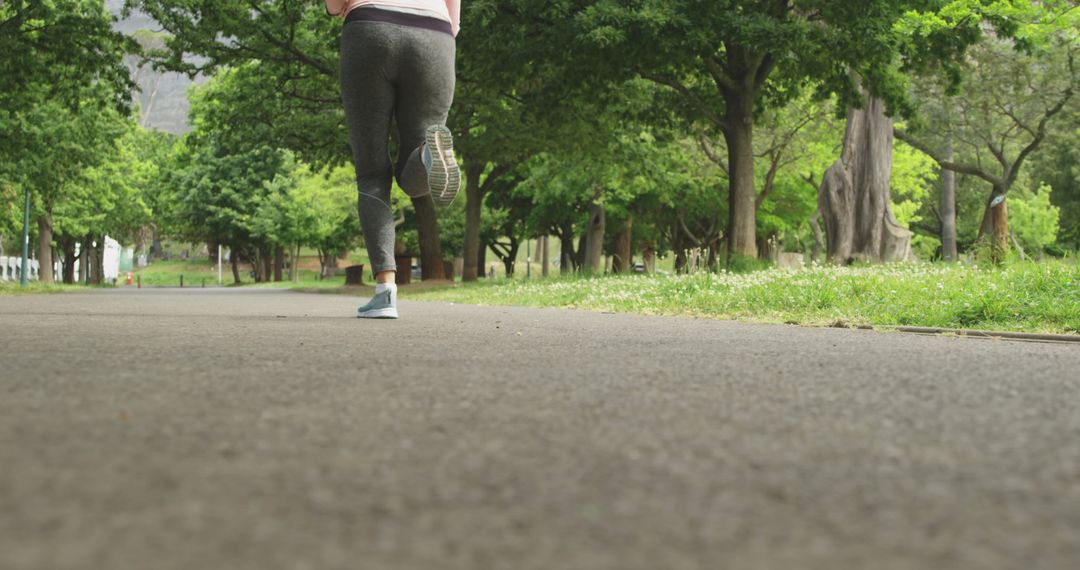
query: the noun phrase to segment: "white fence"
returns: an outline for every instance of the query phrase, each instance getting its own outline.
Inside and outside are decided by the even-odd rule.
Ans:
[[[121,244],[106,235],[104,242],[103,256],[104,276],[106,282],[118,279],[121,253]],[[0,256],[0,282],[20,281],[21,275],[21,256]],[[28,263],[28,280],[35,281],[39,279],[40,265],[39,261],[31,258]],[[58,258],[54,263],[54,276],[58,281],[63,266]],[[76,261],[75,270],[77,276],[80,261]]]
[[[21,266],[22,262],[21,257],[0,257],[0,281],[20,281],[21,277]],[[40,265],[36,259],[31,259],[28,263],[28,280],[37,280],[39,275]]]

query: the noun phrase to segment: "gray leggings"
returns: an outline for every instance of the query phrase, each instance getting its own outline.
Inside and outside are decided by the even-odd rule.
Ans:
[[[419,148],[430,125],[444,125],[453,99],[455,84],[455,39],[447,33],[389,23],[369,21],[354,21],[345,24],[340,45],[340,74],[342,95],[358,184],[358,211],[373,274],[396,269],[394,258],[395,226],[390,200],[392,182],[395,175],[401,188],[412,197],[428,193],[426,171],[420,159]],[[388,147],[391,125],[395,118],[398,132],[397,168],[392,167]]]

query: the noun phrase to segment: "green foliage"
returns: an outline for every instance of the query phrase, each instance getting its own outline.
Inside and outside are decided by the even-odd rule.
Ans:
[[[109,102],[120,111],[125,108],[133,85],[122,60],[125,53],[134,51],[134,44],[127,38],[111,29],[112,19],[101,0],[5,0],[0,6],[0,108],[10,113],[19,113],[46,101],[55,102],[71,110],[77,110],[85,99],[84,90],[92,85],[101,84],[109,94]],[[0,156],[5,156],[12,147],[17,148],[20,141],[0,136]],[[5,122],[11,117],[0,113],[0,133],[10,126]]]
[[[1002,124],[977,117],[980,109],[1011,108],[1017,115],[1045,104],[1044,94],[1023,91],[1023,83],[1044,69],[1023,58],[1042,58],[1058,70],[1051,92],[1068,84],[1061,72],[1064,56],[1044,47],[1076,39],[1076,10],[1068,11],[1066,2],[1029,3],[1020,0],[796,1],[751,3],[730,1],[473,0],[463,5],[464,26],[458,42],[458,91],[450,121],[463,162],[487,193],[481,218],[484,241],[505,243],[504,254],[528,236],[568,234],[570,243],[582,234],[589,203],[602,203],[608,219],[608,240],[623,220],[634,218],[634,244],[664,250],[717,246],[729,213],[727,147],[720,141],[732,126],[726,115],[734,85],[750,85],[756,162],[750,175],[761,202],[755,213],[758,236],[778,235],[797,247],[806,248],[820,175],[837,156],[842,127],[831,112],[857,102],[856,81],[888,101],[892,112],[912,116],[914,126],[957,125],[956,116],[969,115],[969,140]],[[355,189],[348,176],[323,168],[346,161],[349,155],[338,94],[336,45],[341,27],[315,0],[277,0],[249,6],[223,0],[129,0],[156,18],[169,34],[139,39],[166,68],[217,73],[212,84],[193,93],[195,130],[186,144],[192,148],[217,148],[217,160],[268,143],[268,150],[290,149],[297,164],[264,173],[250,191],[248,240],[282,243],[343,243],[355,216]],[[938,248],[931,160],[899,143],[893,161],[894,214],[917,233],[913,244],[920,255],[929,256]],[[1031,179],[1053,185],[1052,203],[1062,208],[1060,237],[1070,237],[1070,179],[1059,174],[1076,157],[1062,152],[1059,162]],[[461,256],[465,238],[464,193],[458,205],[438,213],[443,257]],[[960,196],[962,243],[972,241],[985,196],[972,178],[962,178]],[[420,248],[410,202],[395,192],[395,207],[404,214],[400,236],[413,252]],[[981,139],[972,149],[959,149],[960,160],[985,166],[995,160]],[[188,221],[180,211],[167,215],[169,200],[152,203],[142,196],[156,216]],[[958,111],[945,93],[964,92],[970,107]],[[1074,142],[1075,120],[1054,144],[1062,148]],[[1004,75],[1017,85],[990,89]],[[1019,146],[1006,141],[1003,151],[1013,157]],[[931,137],[931,147],[940,148],[942,137]]]
[[[327,16],[322,2],[311,0],[282,0],[258,3],[258,7],[226,0],[127,0],[127,5],[151,15],[167,33],[163,47],[150,51],[151,58],[166,69],[188,73],[216,73],[215,84],[197,95],[205,101],[195,127],[214,132],[224,142],[255,138],[274,142],[277,147],[290,150],[301,160],[319,167],[340,164],[350,156],[338,84],[338,43],[341,21]]]
[[[1053,130],[1048,139],[1046,152],[1037,156],[1032,167],[1033,186],[1043,184],[1053,189],[1050,198],[1051,203],[1060,209],[1058,238],[1057,243],[1059,250],[1080,251],[1080,127],[1072,127],[1080,124],[1080,105],[1073,105],[1062,121],[1062,128]]]
[[[62,200],[53,209],[54,227],[58,234],[74,237],[79,237],[89,234],[106,234],[123,243],[130,243],[137,231],[151,221],[153,213],[147,195],[160,176],[159,168],[163,165],[156,161],[164,158],[155,145],[163,142],[153,134],[129,123],[125,133],[117,140],[115,148],[98,164],[87,169],[79,181],[68,186]]]
[[[325,253],[339,254],[347,251],[356,244],[360,231],[356,202],[356,182],[351,167],[339,167],[323,172],[313,172],[302,166],[298,171],[299,182],[294,203],[299,218],[305,222],[300,224],[299,243],[315,248]]]
[[[907,211],[911,211],[910,215],[903,217],[894,209],[894,213],[900,223],[906,227],[912,222],[917,221],[915,212],[919,206],[930,198],[932,189],[938,177],[937,165],[933,159],[905,144],[898,141],[894,148],[892,158],[892,166],[891,189],[894,200],[894,208],[898,208],[903,204],[911,204],[903,207]]]
[[[1015,188],[1033,187],[1042,180],[1062,189],[1062,198],[1069,192],[1071,175],[1067,149],[1077,122],[1076,97],[1080,76],[1074,63],[1080,52],[1075,3],[1054,1],[1043,3],[992,3],[983,7],[991,21],[1008,30],[1010,34],[987,37],[969,50],[966,57],[956,68],[956,82],[942,83],[929,74],[920,76],[913,93],[921,108],[919,117],[913,123],[915,134],[900,132],[900,136],[961,175],[957,192],[958,236],[961,247],[972,245],[980,228],[989,194],[1013,193]],[[956,2],[946,20],[967,17],[967,3]],[[1039,179],[1030,184],[1028,169],[1033,163],[1038,171],[1033,175]],[[1053,158],[1039,157],[1050,145]],[[1063,230],[1072,225],[1061,217]],[[926,19],[923,24],[933,26],[940,24]],[[931,208],[923,208],[920,213],[925,216]],[[1068,198],[1060,205],[1068,209]],[[953,149],[952,157],[947,156],[950,145]],[[1050,167],[1050,160],[1058,161],[1055,167]]]
[[[894,216],[901,226],[913,230],[912,249],[918,259],[932,259],[937,255],[942,242],[937,234],[923,231],[926,212],[931,210],[934,185],[938,177],[937,164],[932,158],[897,140],[893,150],[891,188],[893,202],[891,206]]]
[[[228,244],[236,251],[250,244],[254,238],[252,222],[256,217],[259,204],[267,193],[267,184],[283,173],[285,158],[282,152],[264,145],[244,150],[227,149],[215,144],[193,147],[182,145],[179,150],[178,165],[172,179],[178,200],[178,218],[184,221],[182,236],[194,242],[214,242]]]
[[[1015,196],[1008,202],[1010,211],[1010,228],[1024,247],[1030,251],[1041,251],[1056,241],[1059,227],[1060,208],[1052,205],[1050,199],[1052,191],[1050,187],[1043,185],[1037,191],[1026,196]]]

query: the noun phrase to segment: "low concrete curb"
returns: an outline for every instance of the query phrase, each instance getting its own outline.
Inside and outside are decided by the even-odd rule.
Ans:
[[[955,329],[950,329],[927,327],[905,327],[896,327],[892,329],[899,332],[930,335],[950,334],[962,337],[973,338],[1016,340],[1034,342],[1075,343],[1080,344],[1080,335],[1073,335],[990,331]]]

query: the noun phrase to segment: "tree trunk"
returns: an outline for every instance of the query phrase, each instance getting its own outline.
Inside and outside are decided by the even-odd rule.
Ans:
[[[752,258],[757,256],[755,239],[756,229],[756,203],[753,144],[753,132],[754,90],[748,86],[741,89],[730,90],[725,93],[725,120],[727,127],[725,134],[728,150],[729,178],[729,220],[726,233],[728,244],[728,257],[736,255]]]
[[[814,261],[820,261],[824,246],[824,236],[820,225],[818,219],[821,215],[821,210],[817,209],[809,219],[809,223],[813,231],[815,243],[811,259]]]
[[[98,260],[102,246],[95,235],[91,234],[88,238],[89,245],[87,249],[84,261],[86,265],[86,283],[89,285],[100,284],[102,279],[100,272]]]
[[[589,207],[589,220],[586,233],[585,250],[585,256],[583,266],[584,271],[596,274],[601,271],[603,259],[603,245],[606,221],[606,215],[603,205],[599,200],[602,192],[598,190],[594,195],[594,198]]]
[[[504,264],[505,276],[508,278],[512,278],[515,273],[516,257],[518,247],[511,247],[511,253],[507,257],[502,260]]]
[[[146,234],[147,229],[145,226],[138,229],[134,234],[134,235],[133,265],[141,253],[144,255]]]
[[[654,274],[656,270],[656,255],[655,244],[651,241],[641,243],[641,251],[645,273],[650,274]]]
[[[412,199],[417,219],[420,249],[422,280],[444,280],[445,278],[437,217],[434,203],[429,194],[418,198]]]
[[[464,242],[464,265],[462,275],[462,282],[475,281],[484,270],[479,260],[480,256],[480,230],[483,195],[483,190],[480,181],[483,171],[483,166],[472,166],[466,169],[466,216]]]
[[[150,254],[150,259],[160,259],[163,255],[163,247],[161,242],[159,229],[155,226],[153,229],[152,238],[152,242]]]
[[[93,261],[91,283],[95,285],[102,285],[104,282],[104,259],[105,239],[104,234],[100,234],[94,237],[97,244],[94,248],[92,257]]]
[[[234,284],[239,285],[241,284],[241,279],[239,269],[239,253],[237,248],[230,246],[230,263],[234,279]]]
[[[685,239],[683,233],[679,227],[679,224],[676,224],[672,231],[672,246],[675,252],[674,271],[678,274],[685,273],[688,262]]]
[[[80,264],[79,262],[78,280],[80,284],[88,284],[88,272],[91,243],[91,239],[88,234],[83,240],[80,249],[79,254]]]
[[[477,266],[478,276],[487,276],[487,264],[486,260],[487,256],[487,243],[482,240],[478,240],[477,249],[479,250],[477,256]]]
[[[61,250],[63,254],[62,279],[64,284],[75,284],[75,267],[77,259],[76,250],[77,241],[72,237],[64,236],[61,241]]]
[[[336,272],[337,266],[337,258],[333,252],[319,248],[318,251],[320,266],[319,280],[324,280],[333,277]],[[411,269],[406,269],[407,271]]]
[[[585,271],[585,265],[588,236],[587,229],[586,232],[579,236],[578,241],[577,248],[574,254],[574,264],[575,271]]]
[[[848,264],[855,260],[878,262],[904,260],[910,258],[912,233],[899,225],[892,213],[890,197],[891,163],[893,139],[892,120],[886,116],[884,101],[867,96],[866,108],[849,110],[841,158],[827,170],[819,194],[819,206],[825,223],[828,257],[832,262]]]
[[[271,246],[264,246],[259,249],[259,256],[261,264],[261,272],[262,282],[270,282],[272,278],[273,267],[272,250]]]
[[[273,280],[280,283],[283,279],[284,251],[284,246],[276,245],[274,247],[273,270]]]
[[[560,275],[566,275],[572,273],[576,268],[576,258],[574,245],[573,226],[573,222],[564,222],[560,227]]]
[[[623,227],[619,234],[616,236],[614,257],[612,267],[613,273],[625,273],[630,271],[632,259],[632,239],[633,217],[631,216],[624,221]]]
[[[53,232],[52,218],[51,213],[47,210],[42,216],[38,217],[39,243],[39,248],[38,259],[40,266],[38,277],[39,282],[49,284],[54,283],[54,274],[52,250]]]
[[[1009,249],[1008,205],[1007,207],[1007,199],[1001,201],[998,205],[993,208],[993,221],[992,225],[993,233],[993,249],[995,262],[1000,263],[1004,261]]]
[[[949,169],[942,169],[942,179],[943,185],[941,207],[942,239],[942,257],[947,262],[954,262],[958,260],[956,220],[956,173]],[[946,154],[946,160],[953,161],[953,147],[951,138],[947,141]]]
[[[209,259],[212,264],[216,265],[218,261],[218,243],[215,241],[207,241],[207,247],[208,255]]]
[[[992,259],[995,263],[1001,263],[1009,250],[1008,235],[1008,221],[1007,202],[1004,189],[999,187],[995,187],[986,206],[978,234],[977,241],[986,245],[986,239],[990,240],[991,253]]]
[[[299,243],[292,248],[289,266],[289,275],[290,281],[295,282],[293,283],[299,282],[299,258],[301,246]]]
[[[541,263],[542,277],[548,277],[550,273],[549,237],[548,235],[544,235],[541,239],[540,243],[541,253]]]

